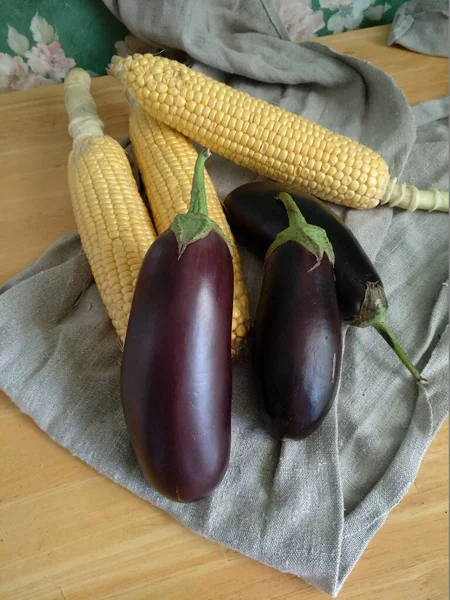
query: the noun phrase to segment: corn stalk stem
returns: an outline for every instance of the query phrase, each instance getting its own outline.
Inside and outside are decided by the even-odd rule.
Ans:
[[[73,139],[75,148],[86,138],[101,137],[104,135],[103,129],[104,125],[98,115],[95,102],[90,92],[91,79],[89,75],[85,70],[78,68],[74,68],[69,73],[64,83],[64,100],[69,119],[69,133]]]
[[[395,178],[389,180],[387,187],[380,204],[387,204],[392,207],[402,208],[408,211],[414,211],[418,209],[433,212],[431,211],[449,212],[449,193],[432,188],[428,190],[421,190],[416,187],[411,185],[398,183]]]

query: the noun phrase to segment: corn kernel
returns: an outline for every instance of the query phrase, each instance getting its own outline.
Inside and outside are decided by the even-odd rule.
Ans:
[[[139,169],[143,178],[157,231],[161,232],[167,229],[173,221],[175,214],[185,212],[189,204],[193,173],[197,154],[196,150],[186,138],[168,127],[155,121],[139,108],[132,111],[130,122],[130,135]],[[241,267],[239,254],[226,218],[209,176],[205,172],[205,182],[209,215],[221,228],[231,243],[235,284],[234,288],[234,314],[235,324],[231,331],[233,352],[237,353],[242,339],[246,334],[248,317],[248,302]],[[230,153],[238,152],[240,147],[236,140],[232,140],[230,130],[224,125],[216,125],[213,132],[212,122],[205,118],[202,124],[208,124],[208,130],[203,125],[198,128],[198,135],[205,136],[215,135],[224,137]],[[248,137],[241,133],[241,141],[248,142]],[[153,159],[157,150],[158,160]]]
[[[137,275],[130,272],[128,262],[131,255],[138,255],[140,265],[146,252],[156,235],[144,204],[140,196],[126,155],[120,144],[107,136],[89,139],[78,156],[71,155],[69,162],[69,185],[74,213],[83,246],[104,304],[121,340],[125,338],[129,312],[126,308],[125,295],[134,289]],[[87,196],[85,189],[90,191]]]
[[[162,57],[136,55],[135,63],[122,59],[117,63],[125,73],[124,84],[128,92],[140,102],[147,94],[142,94],[140,77],[144,77],[144,87],[147,91],[167,85],[174,102],[161,95],[158,99],[160,106],[155,102],[147,102],[145,109],[151,116],[175,127],[181,133],[246,167],[280,181],[288,181],[304,187],[306,191],[314,189],[319,197],[325,199],[336,199],[335,192],[347,188],[343,197],[336,198],[337,202],[347,202],[349,191],[355,192],[361,185],[368,189],[377,191],[370,198],[362,193],[354,194],[350,206],[375,206],[383,192],[389,175],[385,161],[374,152],[355,141],[330,131],[305,119],[215,81],[176,62]],[[191,121],[185,114],[186,109],[208,119],[210,123],[196,123],[197,129],[191,126]],[[302,180],[305,167],[300,168],[299,154],[309,157],[307,181]],[[231,141],[218,132],[218,124],[230,130]],[[329,182],[329,177],[338,182],[340,186],[334,190]],[[272,165],[268,170],[268,160],[275,157],[280,164]],[[245,134],[247,138],[236,141],[236,132]],[[327,183],[317,181],[321,172],[325,174]],[[209,113],[212,107],[223,112],[213,115]],[[137,77],[130,77],[134,68]],[[356,190],[349,187],[356,182]],[[174,112],[179,105],[180,113]]]

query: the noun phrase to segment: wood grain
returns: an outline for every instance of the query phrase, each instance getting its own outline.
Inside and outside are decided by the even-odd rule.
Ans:
[[[97,473],[54,442],[0,392],[0,599],[5,600],[223,600],[292,599],[313,600],[326,597],[293,576],[285,575],[193,534],[162,512]],[[66,162],[70,144],[60,85],[0,96],[0,177],[3,185],[0,200],[0,283],[4,282],[40,255],[56,238],[75,229],[66,182]],[[366,550],[339,597],[345,600],[440,600],[447,598],[447,517],[448,427],[445,423],[425,457],[415,483]],[[394,77],[412,103],[443,96],[448,92],[447,61],[385,46],[389,27],[379,27],[320,39],[333,48],[369,60]],[[107,76],[94,80],[93,91],[108,133],[119,139],[127,132],[127,108],[117,83]]]

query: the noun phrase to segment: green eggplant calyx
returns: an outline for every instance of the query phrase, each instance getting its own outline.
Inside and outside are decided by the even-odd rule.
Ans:
[[[289,223],[288,227],[279,233],[269,248],[266,254],[266,259],[279,247],[285,243],[291,241],[297,242],[314,255],[317,262],[310,270],[317,268],[321,264],[324,255],[327,255],[332,265],[334,265],[335,258],[333,248],[324,229],[314,225],[308,224],[292,197],[284,192],[282,192],[276,197],[283,202],[287,212]]]
[[[376,314],[373,318],[367,320],[363,323],[361,323],[357,326],[364,327],[373,326],[376,330],[394,351],[404,365],[413,376],[417,383],[424,385],[428,384],[428,380],[421,376],[420,372],[413,364],[411,360],[400,344],[388,323],[386,318],[387,312],[387,306],[379,297],[374,303]]]
[[[195,214],[187,212],[176,216],[170,228],[173,232],[177,240],[178,246],[178,257],[180,258],[188,245],[205,237],[214,229],[214,224],[208,216],[203,214]]]
[[[178,246],[178,258],[180,258],[189,244],[206,237],[211,231],[215,231],[224,239],[231,253],[231,248],[230,243],[220,228],[208,215],[207,199],[204,178],[205,164],[211,153],[207,148],[199,153],[195,164],[190,204],[187,213],[180,214],[175,217],[170,227],[177,240]]]

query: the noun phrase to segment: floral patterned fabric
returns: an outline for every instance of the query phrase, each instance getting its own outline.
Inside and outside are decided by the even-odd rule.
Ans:
[[[328,35],[345,31],[387,23],[391,23],[397,10],[407,0],[391,0],[387,3],[383,0],[274,0],[275,6],[292,40],[298,42],[317,36]]]
[[[44,17],[36,13],[32,19],[27,32],[19,31],[10,23],[0,27],[0,49],[7,50],[0,53],[0,92],[19,90],[62,82],[70,69],[76,64],[90,71],[92,76],[104,74],[110,56],[114,51],[122,56],[136,52],[153,52],[155,49],[143,43],[133,35],[125,35],[113,44],[111,38],[114,27],[103,28],[104,36],[98,34],[99,20],[103,21],[104,16],[93,19],[91,27],[93,34],[87,36],[84,30],[77,40],[77,28],[69,33],[65,29],[61,39],[55,27]],[[274,5],[292,40],[298,42],[320,36],[386,23],[391,23],[397,10],[406,0],[306,0],[273,0]],[[100,48],[108,48],[113,45],[111,52],[107,52],[108,60],[103,58],[99,69],[99,62],[93,58]],[[58,11],[58,5],[54,5],[48,13],[54,17],[53,23],[58,22],[65,26]],[[84,6],[84,12],[94,5],[88,2]],[[50,0],[46,3],[42,2],[35,3],[48,8]],[[122,25],[117,23],[118,30],[126,32]],[[61,6],[61,13],[66,9]],[[115,19],[108,13],[110,19]]]
[[[126,28],[109,10],[100,0],[22,0],[0,0],[0,92],[20,90],[55,83],[63,80],[68,70],[74,64],[89,71],[93,75],[104,75],[106,67],[115,49],[114,45],[116,41],[124,39],[128,32]],[[69,59],[70,65],[66,64],[65,59]]]
[[[58,35],[47,21],[36,14],[31,21],[30,29],[35,45],[31,46],[27,37],[19,32],[12,26],[8,26],[7,43],[12,52],[17,53],[13,56],[5,53],[0,53],[0,91],[22,90],[62,82],[70,69],[75,66],[75,59],[66,57],[58,39]]]

